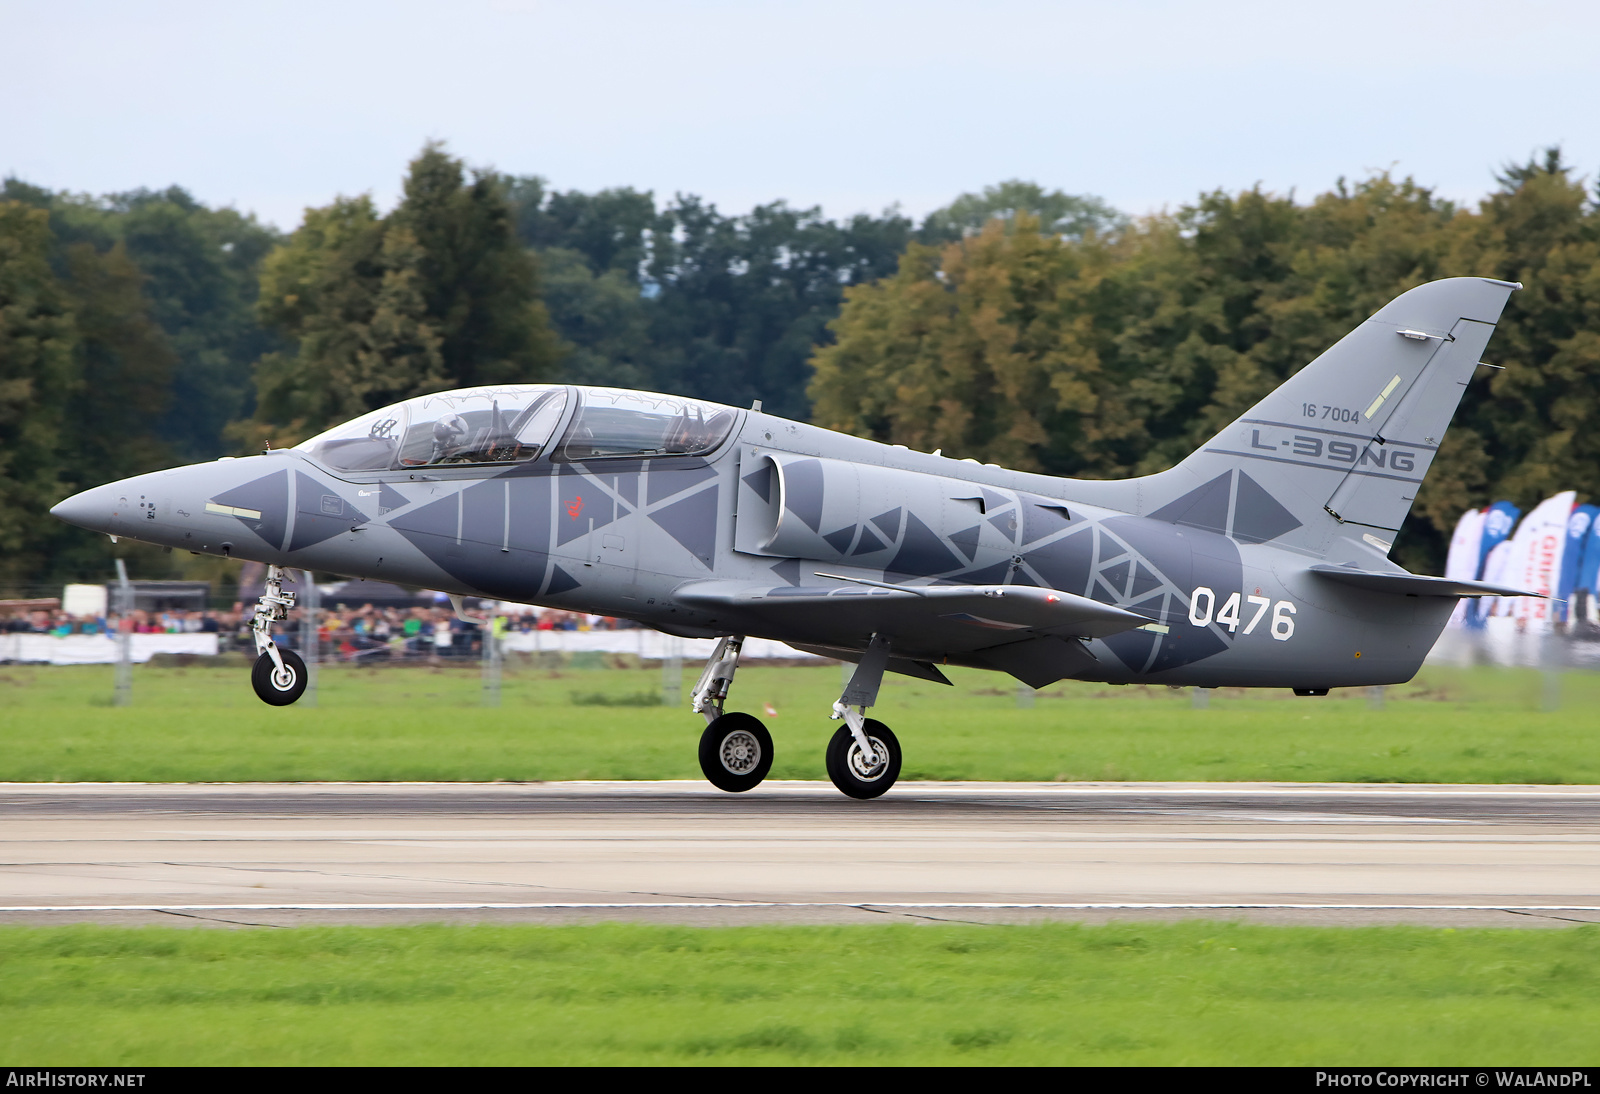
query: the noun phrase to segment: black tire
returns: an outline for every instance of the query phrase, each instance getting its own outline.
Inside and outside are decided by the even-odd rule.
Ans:
[[[863,727],[876,752],[881,747],[885,754],[874,767],[864,770],[860,760],[860,749],[848,726],[841,726],[831,738],[826,751],[826,769],[831,780],[837,788],[850,797],[862,800],[874,799],[888,791],[897,781],[901,769],[902,753],[897,739],[887,726],[876,720],[866,719]]]
[[[293,704],[302,696],[306,689],[308,680],[306,668],[301,658],[291,650],[279,648],[284,668],[283,677],[278,676],[276,666],[270,654],[263,653],[257,659],[253,667],[251,677],[252,686],[260,699],[269,705],[282,706]]]
[[[700,740],[699,759],[702,770],[708,780],[719,789],[735,793],[747,791],[759,785],[770,771],[773,760],[773,743],[768,730],[760,720],[747,713],[731,712],[714,719],[706,728]]]

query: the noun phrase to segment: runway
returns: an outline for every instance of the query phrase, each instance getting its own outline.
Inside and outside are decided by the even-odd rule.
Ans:
[[[697,782],[511,784],[0,784],[0,923],[101,923],[289,926],[313,923],[504,922],[565,923],[612,919],[691,924],[1165,919],[1196,916],[1289,923],[1557,926],[1600,921],[1600,787],[1414,786],[1235,784],[902,784],[877,802],[852,802],[824,783],[772,782],[746,795],[726,795]]]

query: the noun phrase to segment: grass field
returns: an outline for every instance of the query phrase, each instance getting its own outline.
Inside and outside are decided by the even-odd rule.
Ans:
[[[1177,924],[690,929],[646,926],[339,928],[243,931],[97,928],[0,929],[0,1056],[15,1065],[744,1063],[1596,1065],[1600,1057],[1600,931],[1289,928],[1193,922]]]
[[[191,667],[137,667],[131,707],[111,707],[112,668],[0,666],[0,781],[507,780],[700,778],[694,750],[703,722],[686,709],[631,705],[659,693],[660,669],[507,667],[500,708],[483,708],[477,667],[323,668],[317,707],[270,708],[253,697],[244,668],[202,664]],[[1537,671],[1428,669],[1410,684],[1390,689],[1384,709],[1370,710],[1362,690],[1299,700],[1282,691],[1213,693],[1209,709],[1194,709],[1187,692],[1065,683],[1038,692],[1033,709],[1020,709],[1008,677],[953,669],[954,689],[891,676],[873,713],[895,729],[907,753],[902,778],[945,780],[1221,780],[1536,783],[1600,783],[1600,675],[1571,673],[1564,678],[1561,710],[1542,713]],[[752,668],[741,669],[729,709],[777,709],[767,720],[777,744],[773,778],[824,779],[823,747],[836,725],[825,716],[841,682],[837,666]],[[695,678],[686,668],[684,696]]]

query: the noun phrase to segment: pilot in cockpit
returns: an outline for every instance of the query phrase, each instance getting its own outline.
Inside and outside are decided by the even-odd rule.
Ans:
[[[428,463],[436,464],[445,462],[462,449],[471,427],[460,413],[449,413],[436,420],[433,425],[433,443]]]

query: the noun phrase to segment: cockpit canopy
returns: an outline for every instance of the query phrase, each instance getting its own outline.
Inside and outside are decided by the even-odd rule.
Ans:
[[[558,458],[576,462],[609,457],[645,457],[669,455],[702,455],[720,446],[734,425],[735,413],[730,408],[677,397],[621,389],[581,388],[582,404],[561,444]]]
[[[733,427],[735,414],[730,408],[678,397],[617,389],[532,385],[511,385],[464,389],[425,395],[366,414],[298,445],[296,449],[332,469],[342,471],[374,471],[471,464],[506,464],[531,460],[547,449],[565,414],[570,389],[577,392],[579,405],[554,458],[573,462],[607,458],[705,454],[721,444]]]

